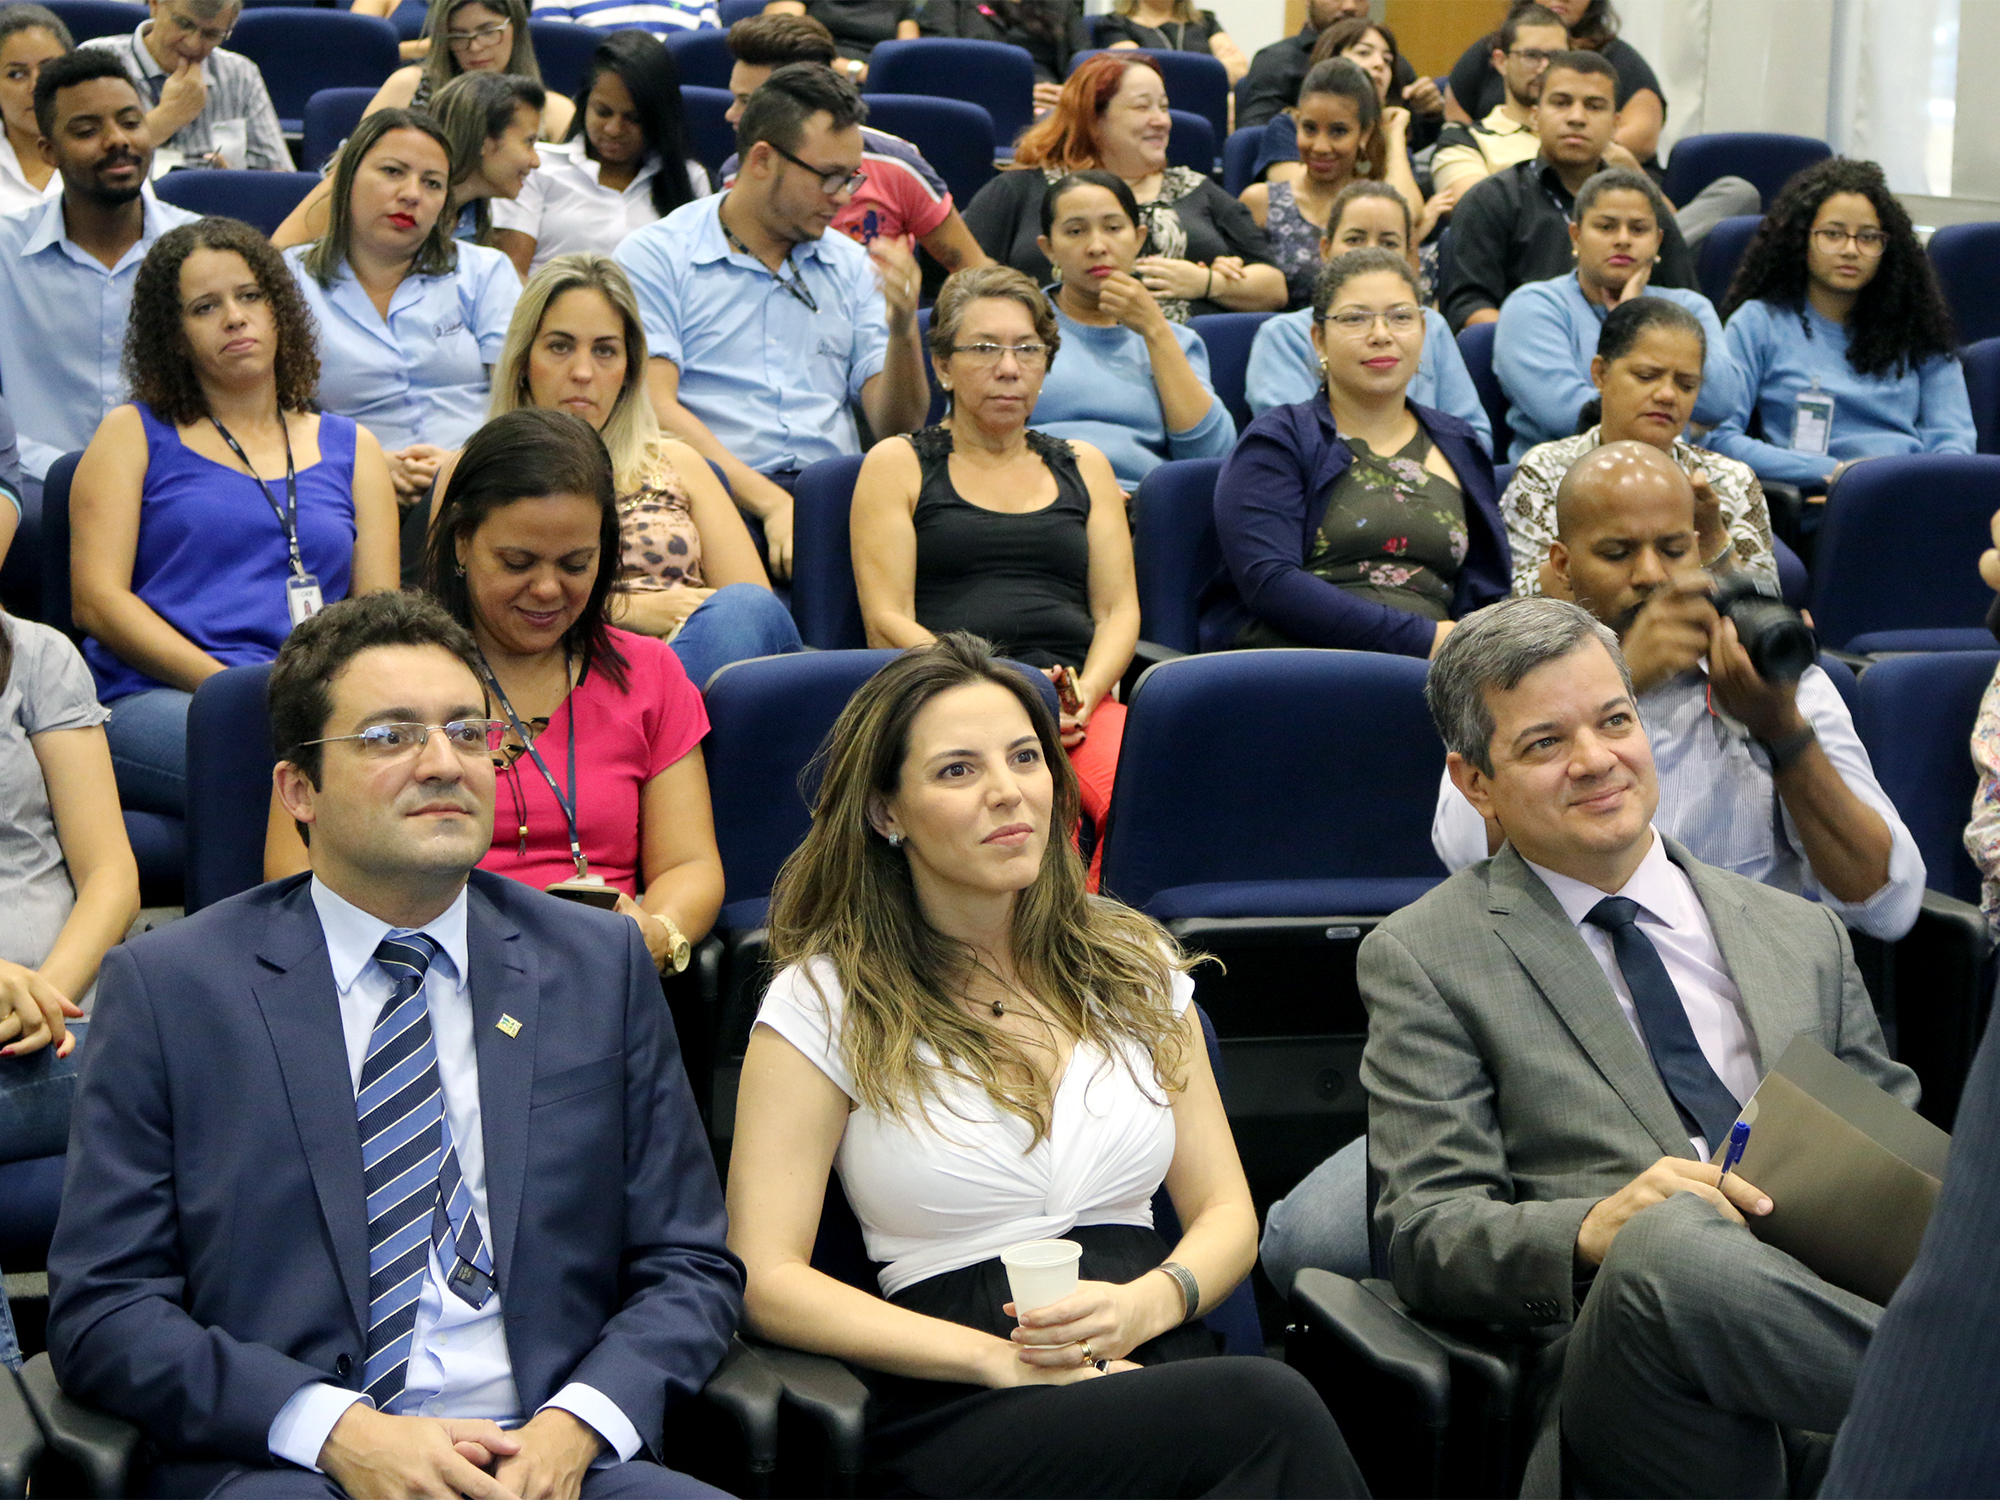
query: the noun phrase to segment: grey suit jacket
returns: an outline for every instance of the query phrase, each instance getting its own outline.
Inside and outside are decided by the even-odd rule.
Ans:
[[[1663,1083],[1593,955],[1546,885],[1508,845],[1385,921],[1360,947],[1359,986],[1371,1018],[1361,1074],[1369,1095],[1370,1157],[1382,1181],[1374,1228],[1388,1248],[1395,1288],[1409,1306],[1436,1315],[1518,1324],[1560,1324],[1574,1318],[1573,1250],[1586,1213],[1664,1155],[1693,1158],[1689,1138]],[[1762,1071],[1772,1066],[1795,1035],[1808,1034],[1902,1101],[1914,1104],[1919,1089],[1910,1070],[1890,1060],[1843,925],[1825,908],[1698,862],[1670,838],[1667,853],[1689,876],[1741,995]]]

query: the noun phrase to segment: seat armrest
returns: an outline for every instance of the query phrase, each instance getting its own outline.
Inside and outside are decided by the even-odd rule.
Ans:
[[[779,1418],[784,1386],[766,1362],[739,1338],[733,1338],[722,1361],[699,1395],[702,1402],[726,1412],[735,1422],[742,1436],[751,1487],[758,1495],[767,1495],[777,1466]]]
[[[35,1463],[46,1448],[44,1436],[28,1405],[13,1371],[0,1365],[0,1497],[20,1497],[26,1494],[28,1482]]]
[[[1129,703],[1140,677],[1151,667],[1161,662],[1180,658],[1187,654],[1157,642],[1141,639],[1136,644],[1133,656],[1121,680],[1120,688],[1121,700]]]
[[[863,1465],[869,1391],[865,1384],[837,1359],[759,1341],[752,1346],[781,1384],[785,1403],[808,1417],[820,1428],[826,1439],[833,1491],[851,1496]]]
[[[125,1492],[128,1473],[140,1439],[139,1428],[66,1396],[58,1387],[46,1352],[29,1360],[20,1372],[20,1386],[51,1451],[77,1467],[93,1497],[121,1497]]]
[[[1322,1269],[1309,1267],[1298,1272],[1292,1291],[1293,1310],[1369,1366],[1404,1385],[1416,1396],[1427,1426],[1442,1432],[1450,1415],[1450,1359],[1440,1344],[1399,1305],[1393,1307],[1361,1283]]]

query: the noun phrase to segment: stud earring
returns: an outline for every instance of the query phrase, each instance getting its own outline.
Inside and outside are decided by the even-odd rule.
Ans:
[[[891,833],[885,836],[889,846],[893,849],[899,849],[903,841],[903,836],[899,833]]]

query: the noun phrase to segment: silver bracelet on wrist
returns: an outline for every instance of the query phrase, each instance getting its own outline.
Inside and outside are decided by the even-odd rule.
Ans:
[[[1168,1275],[1180,1287],[1184,1305],[1181,1323],[1193,1320],[1200,1304],[1200,1289],[1194,1274],[1186,1267],[1178,1262],[1167,1261],[1154,1268]]]

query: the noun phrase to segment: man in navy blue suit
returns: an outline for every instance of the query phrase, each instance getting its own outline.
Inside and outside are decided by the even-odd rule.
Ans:
[[[66,1391],[141,1426],[152,1447],[154,1493],[246,1496],[676,1496],[714,1493],[660,1464],[664,1409],[699,1389],[721,1359],[740,1310],[742,1269],[725,1248],[723,1203],[651,959],[632,923],[473,869],[492,837],[495,744],[471,638],[429,600],[379,593],[334,605],[295,628],[273,672],[270,694],[278,796],[308,838],[313,874],[262,886],[113,951],[100,982],[90,1056],[78,1090],[63,1212],[51,1254],[50,1354]]]

